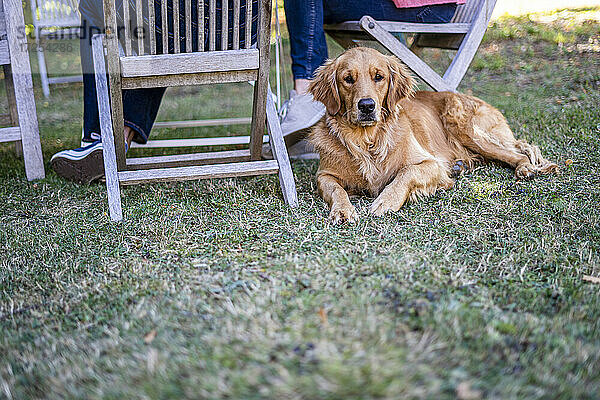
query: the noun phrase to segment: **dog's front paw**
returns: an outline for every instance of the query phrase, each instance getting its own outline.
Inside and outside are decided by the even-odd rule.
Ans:
[[[401,208],[402,204],[395,198],[383,194],[378,197],[374,201],[369,210],[372,215],[377,216],[381,216],[388,212],[397,211]]]
[[[355,207],[349,203],[348,205],[334,205],[331,210],[329,218],[332,223],[337,224],[344,222],[354,223],[358,221],[359,217]]]

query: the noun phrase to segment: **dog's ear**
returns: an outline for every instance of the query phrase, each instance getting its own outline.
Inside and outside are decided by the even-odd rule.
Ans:
[[[339,111],[341,107],[341,103],[336,78],[336,64],[335,60],[328,60],[323,66],[319,67],[315,73],[315,77],[311,82],[309,86],[309,92],[313,95],[314,99],[323,103],[326,107],[328,113],[335,116]]]
[[[395,106],[397,102],[404,98],[414,96],[414,91],[415,81],[410,72],[398,58],[394,56],[388,56],[389,79],[388,92],[386,98],[386,105],[388,110],[392,110]]]

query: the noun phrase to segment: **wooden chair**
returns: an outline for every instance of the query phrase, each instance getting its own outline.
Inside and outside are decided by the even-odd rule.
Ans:
[[[488,25],[496,0],[468,0],[465,4],[458,6],[455,14],[450,23],[438,24],[411,23],[388,21],[377,21],[369,16],[365,16],[359,21],[350,21],[339,24],[326,26],[326,31],[330,36],[344,47],[354,46],[356,42],[374,40],[400,59],[418,76],[433,89],[437,91],[455,91],[463,78],[480,44]],[[439,75],[416,54],[422,47],[433,47],[458,50],[456,54],[443,76]],[[410,49],[395,35],[413,33],[417,34]]]
[[[0,63],[3,67],[9,107],[9,114],[0,116],[0,126],[10,125],[0,129],[0,142],[16,142],[17,153],[22,153],[24,158],[27,180],[42,179],[45,175],[33,89],[31,70],[27,49],[27,39],[23,32],[24,20],[21,0],[3,0],[0,4]]]
[[[256,48],[251,48],[251,29],[239,30],[239,23],[233,24],[233,42],[228,44],[228,35],[223,35],[220,44],[216,43],[217,12],[215,0],[209,0],[209,13],[208,50],[201,46],[196,51],[192,47],[191,17],[191,0],[185,1],[186,34],[185,53],[177,40],[173,42],[174,49],[159,51],[168,48],[168,40],[164,34],[162,46],[157,46],[154,21],[158,21],[152,1],[144,2],[150,23],[149,43],[134,41],[128,29],[124,33],[123,55],[119,53],[119,40],[113,33],[118,31],[114,0],[104,0],[106,35],[95,35],[92,40],[102,139],[106,181],[111,219],[117,221],[122,219],[120,186],[148,182],[246,176],[278,173],[284,199],[292,208],[298,204],[294,179],[274,103],[268,89],[270,38],[271,0],[258,0],[258,36]],[[238,82],[255,81],[252,119],[250,136],[239,141],[249,143],[249,149],[151,157],[127,158],[123,134],[124,124],[122,90],[126,89]],[[266,121],[274,160],[263,161],[261,156]],[[231,144],[230,140],[239,138],[189,139],[193,145],[210,144],[218,145]],[[135,15],[132,19],[142,25],[143,17],[142,0],[136,0]],[[179,3],[174,0],[175,37],[179,37]],[[233,21],[240,21],[240,0],[233,0]],[[198,20],[204,21],[204,0],[199,0]],[[252,0],[245,9],[247,21],[252,19]],[[223,13],[220,24],[227,31],[228,24],[227,13]],[[198,43],[204,43],[204,29],[198,29]],[[130,20],[130,8],[124,7],[124,20]],[[241,34],[245,35],[245,48],[238,48]],[[160,0],[162,12],[166,15],[166,0]],[[166,18],[162,18],[163,33],[166,29]],[[108,81],[105,66],[105,49],[108,68]]]
[[[78,10],[79,0],[29,0],[31,8],[33,23],[35,31],[36,48],[43,93],[47,99],[50,95],[50,85],[55,84],[62,84],[82,81],[82,75],[70,76],[66,76],[48,77],[47,64],[46,65],[45,51],[48,40],[57,39],[57,40],[70,39],[77,36],[80,30],[80,15]]]

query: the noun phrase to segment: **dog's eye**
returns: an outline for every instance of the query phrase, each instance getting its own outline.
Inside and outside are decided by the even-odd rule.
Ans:
[[[344,81],[349,84],[353,84],[355,82],[353,77],[352,76],[348,76],[344,78]]]
[[[378,73],[377,73],[374,78],[375,83],[376,82],[380,82],[379,81],[383,80],[383,76]]]

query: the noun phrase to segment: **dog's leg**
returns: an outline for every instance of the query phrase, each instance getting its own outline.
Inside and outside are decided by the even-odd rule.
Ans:
[[[494,160],[503,162],[514,168],[516,177],[522,179],[533,177],[536,173],[547,174],[558,172],[558,166],[543,157],[539,148],[524,141],[516,140],[510,128],[505,120],[497,110],[485,106],[480,108],[473,118],[473,134],[468,137],[464,145],[489,160]]]
[[[419,164],[406,167],[402,169],[391,183],[383,190],[370,207],[370,212],[376,216],[380,216],[390,211],[398,211],[409,198],[429,195],[434,193],[439,188],[452,188],[453,182],[448,176],[442,165],[437,160],[426,160]]]
[[[351,223],[358,221],[358,214],[355,208],[350,202],[348,194],[335,176],[325,173],[319,173],[317,179],[318,189],[321,196],[330,207],[331,211],[329,217],[332,222],[336,224],[342,222],[347,221]]]

